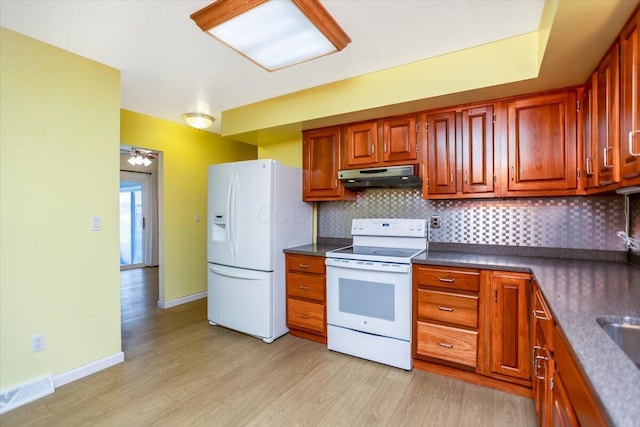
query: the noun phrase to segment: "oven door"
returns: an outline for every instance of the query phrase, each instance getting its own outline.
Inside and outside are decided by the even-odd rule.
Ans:
[[[327,324],[406,341],[411,341],[411,264],[394,264],[379,262],[326,258],[327,294]]]

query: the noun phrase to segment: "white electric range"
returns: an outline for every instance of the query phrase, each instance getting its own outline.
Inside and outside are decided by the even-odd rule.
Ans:
[[[329,349],[408,370],[412,369],[411,344],[412,290],[411,259],[427,249],[427,225],[425,219],[354,219],[351,227],[354,245],[326,252],[328,345]]]

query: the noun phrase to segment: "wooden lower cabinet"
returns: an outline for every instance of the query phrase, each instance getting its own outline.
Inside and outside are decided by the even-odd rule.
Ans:
[[[556,324],[540,290],[534,284],[532,302],[533,307],[532,312],[533,344],[532,349],[533,361],[532,366],[533,388],[533,395],[539,427],[551,426],[606,426],[607,422],[603,412],[590,388],[587,384],[565,338]]]
[[[552,425],[591,426],[608,426],[603,412],[590,388],[587,384],[575,359],[560,329],[555,327],[553,337],[553,359],[552,398],[553,404],[552,417]]]
[[[286,266],[287,312],[287,326],[291,335],[302,337],[326,344],[326,288],[325,283],[326,273],[324,257],[293,254],[285,254]]]
[[[414,343],[413,347],[414,367],[429,370],[461,379],[531,397],[531,365],[529,326],[529,291],[530,275],[521,273],[498,272],[474,269],[431,266],[417,264],[413,266],[414,298]],[[498,291],[494,301],[494,288]]]
[[[490,339],[489,374],[500,378],[504,376],[518,380],[522,380],[524,385],[530,384],[531,377],[530,328],[530,286],[531,278],[529,274],[508,272],[489,272],[488,277],[488,284],[485,288],[485,295],[489,300],[489,326],[491,333]]]

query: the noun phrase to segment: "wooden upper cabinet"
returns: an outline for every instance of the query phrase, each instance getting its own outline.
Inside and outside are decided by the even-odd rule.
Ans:
[[[462,171],[462,192],[466,194],[489,193],[494,192],[494,113],[492,105],[466,109],[461,112],[461,127],[462,135],[461,139]]]
[[[423,192],[425,197],[442,198],[442,196],[451,197],[465,197],[490,196],[494,191],[494,105],[484,105],[455,110],[427,113],[424,119],[426,126],[427,155],[426,159],[428,180],[423,183]]]
[[[577,120],[576,101],[576,94],[574,90],[544,94],[513,100],[507,103],[507,166],[506,171],[507,191],[541,193],[551,195],[555,192],[559,194],[572,194],[569,190],[573,190],[574,195],[577,184],[577,143],[576,124]]]
[[[585,85],[581,95],[580,110],[580,114],[581,132],[580,132],[582,147],[582,157],[580,161],[579,167],[582,172],[583,188],[588,189],[593,188],[597,186],[597,173],[595,173],[595,166],[597,162],[597,147],[594,130],[594,108],[595,104],[594,96],[596,92],[595,83],[597,80],[597,71]]]
[[[335,127],[305,132],[303,136],[303,200],[308,201],[331,200],[340,200],[352,197],[352,193],[344,189],[338,178],[338,172],[340,161],[340,127]]]
[[[448,111],[434,114],[427,114],[426,119],[427,145],[427,171],[428,179],[422,183],[425,196],[433,194],[456,194],[456,115],[455,111]]]
[[[618,138],[619,132],[619,118],[618,95],[619,91],[618,60],[618,44],[616,43],[609,51],[600,63],[597,69],[595,123],[598,159],[596,167],[598,186],[604,186],[619,182],[619,142]]]
[[[384,162],[404,161],[417,161],[417,121],[415,116],[402,117],[387,119],[382,121],[383,137],[383,158]]]
[[[530,320],[530,275],[506,272],[491,272],[490,279],[486,296],[489,300],[491,339],[489,363],[491,373],[520,379],[529,382],[531,373]]]
[[[640,19],[640,10],[636,12],[623,29],[620,36],[620,144],[621,180],[626,181],[640,176],[640,118],[639,105],[640,92],[639,88],[640,80],[640,65],[638,61],[640,53],[639,33]]]
[[[370,165],[375,165],[378,161],[378,138],[377,121],[360,123],[347,126],[345,138],[343,144],[345,148],[344,153],[344,168],[355,167],[360,167]]]

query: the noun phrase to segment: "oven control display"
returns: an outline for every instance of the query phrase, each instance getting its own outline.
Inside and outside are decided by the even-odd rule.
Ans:
[[[352,235],[387,236],[425,237],[426,233],[426,220],[422,219],[352,219]]]

